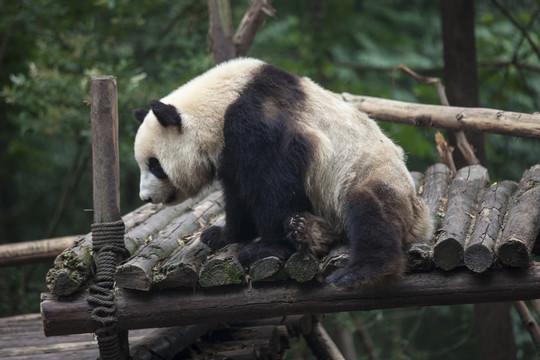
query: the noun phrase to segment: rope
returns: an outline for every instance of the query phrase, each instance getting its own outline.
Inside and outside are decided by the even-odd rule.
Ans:
[[[116,325],[118,321],[116,314],[117,309],[114,292],[114,277],[116,270],[117,257],[120,256],[124,257],[128,254],[124,244],[124,232],[125,230],[123,220],[114,222],[92,224],[92,237],[93,251],[95,256],[96,270],[95,283],[89,287],[90,294],[87,300],[93,307],[91,316],[93,320],[99,323],[101,327],[95,331],[97,337],[100,355],[101,359],[105,360],[110,359],[117,359],[121,356],[118,341],[118,333]]]

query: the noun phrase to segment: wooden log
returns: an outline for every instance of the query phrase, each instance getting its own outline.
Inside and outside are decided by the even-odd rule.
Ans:
[[[169,289],[156,292],[131,291],[119,289],[117,293],[117,312],[119,329],[131,329],[176,326],[200,323],[238,321],[312,313],[323,313],[380,309],[414,306],[431,306],[534,299],[540,297],[540,264],[534,264],[527,268],[498,270],[479,274],[463,269],[450,273],[438,271],[409,274],[389,286],[376,288],[363,288],[352,291],[337,291],[333,286],[314,283],[281,282],[279,287],[262,281],[257,287],[226,287],[201,289],[194,293],[191,289]],[[70,298],[60,297],[49,294],[42,294],[41,310],[44,326],[44,332],[47,336],[80,333],[92,333],[95,329],[84,293]]]
[[[172,359],[178,353],[196,341],[201,336],[208,332],[214,326],[207,324],[196,324],[179,327],[167,328],[155,330],[153,333],[134,343],[131,347],[131,356],[133,360],[150,360],[158,358],[161,359]]]
[[[413,184],[414,182],[416,192],[418,193],[423,177],[423,175],[421,172],[413,171],[412,170],[411,175],[413,179]]]
[[[540,138],[540,113],[528,114],[481,108],[467,108],[451,106],[416,104],[392,100],[342,93],[342,97],[345,101],[349,102],[359,110],[366,113],[375,120],[411,125],[421,127],[433,127],[454,130],[467,130],[536,139]]]
[[[320,360],[345,360],[345,359],[333,341],[324,328],[321,323],[317,322],[310,333],[304,336],[305,340],[312,352],[315,357]]]
[[[279,326],[271,325],[261,325],[259,326],[239,326],[217,329],[213,330],[211,336],[212,342],[217,342],[226,347],[245,347],[246,344],[252,345],[256,345],[259,347],[262,358],[274,358],[283,351],[280,336]]]
[[[91,78],[91,120],[92,142],[93,180],[93,202],[94,224],[117,222],[121,220],[120,199],[120,189],[118,131],[118,106],[116,78],[111,76],[101,76]],[[109,271],[109,267],[113,267],[121,261],[127,255],[122,251],[116,251],[116,260],[106,257],[106,250],[98,250],[92,254],[96,268],[96,274],[94,284],[100,288],[88,299],[93,303],[95,308],[104,307],[111,311],[105,317],[102,310],[95,321],[100,323],[101,329],[96,333],[101,357],[110,358],[129,359],[129,346],[127,330],[118,331],[109,319],[115,316],[116,306],[103,304],[104,293],[113,297],[114,275]],[[122,230],[117,242],[117,238],[108,238],[108,245],[113,245],[125,250],[123,234],[125,228],[122,221]],[[111,340],[111,336],[115,336],[117,340]]]
[[[349,249],[349,245],[339,245],[334,247],[322,261],[320,265],[319,276],[319,280],[321,281],[327,276],[339,268],[345,267],[350,258]]]
[[[9,266],[43,262],[54,260],[61,252],[75,244],[77,240],[81,238],[81,235],[77,235],[73,236],[69,236],[31,241],[13,243],[0,245],[0,266]]]
[[[445,164],[439,163],[431,166],[427,169],[421,182],[418,191],[419,196],[423,199],[426,204],[431,219],[436,230],[440,228],[441,219],[445,217],[448,200],[448,192],[453,178],[451,170]],[[407,249],[407,270],[413,272],[420,272],[431,271],[433,268],[433,245],[431,240],[426,244],[415,243]]]
[[[160,289],[180,287],[189,287],[193,288],[197,286],[199,273],[203,264],[211,252],[210,248],[200,240],[200,233],[194,236],[187,244],[174,253],[166,263],[158,269],[153,281],[154,286]]]
[[[242,244],[236,243],[232,243],[219,250],[206,261],[202,266],[199,278],[199,285],[204,288],[227,285],[236,285],[244,283],[246,275],[244,269],[238,260],[237,255],[243,246]]]
[[[91,86],[91,112],[93,179],[93,203],[94,223],[113,222],[121,219],[120,202],[119,159],[118,136],[118,107],[116,78],[111,76],[92,77]]]
[[[250,266],[248,274],[249,274],[249,279],[254,282],[263,281],[274,281],[285,280],[289,277],[287,272],[284,267],[285,262],[278,258],[279,257],[271,256],[256,261]]]
[[[47,286],[50,292],[62,296],[67,296],[72,294],[84,286],[93,274],[92,245],[91,233],[85,236],[72,247],[65,250],[55,259],[53,266],[47,274],[46,279]],[[196,200],[190,199],[183,203],[173,207],[165,207],[147,204],[132,212],[122,217],[126,229],[126,233],[124,238],[126,246],[131,255],[149,237],[160,230],[169,222],[171,218],[189,210]]]
[[[476,219],[474,229],[465,250],[464,257],[464,264],[471,270],[477,272],[482,272],[491,267],[495,259],[495,244],[499,234],[503,220],[507,210],[508,201],[517,187],[517,183],[510,181],[502,181],[504,182],[492,184],[484,194]]]
[[[428,208],[430,217],[433,219],[435,229],[438,229],[441,223],[441,219],[445,217],[448,199],[448,193],[452,179],[452,172],[447,166],[441,163],[437,163],[429,167],[426,171],[418,192]]]
[[[201,226],[215,217],[223,211],[223,196],[221,191],[216,191],[207,197],[190,212],[183,215],[175,219],[160,232],[158,236],[148,242],[130,259],[122,265],[118,267],[115,278],[118,286],[125,288],[147,291],[152,287],[153,273],[153,269],[157,262],[167,257],[177,248],[184,245],[184,237],[200,230]]]
[[[438,239],[434,247],[433,259],[436,266],[444,270],[451,270],[459,266],[463,265],[464,247],[471,222],[475,215],[476,206],[478,199],[484,189],[489,183],[489,176],[485,168],[479,165],[472,165],[459,170],[454,180],[451,185],[448,198],[448,205],[446,213]]]
[[[519,267],[524,267],[529,265],[531,252],[540,229],[540,165],[535,165],[526,171],[523,175],[509,207],[507,218],[502,234],[496,245],[496,251],[499,261],[506,266]]]
[[[319,266],[319,260],[310,254],[306,255],[296,252],[289,258],[285,264],[285,269],[290,277],[300,283],[309,281],[315,278],[318,272]]]
[[[259,319],[251,321],[235,322],[228,322],[232,326],[241,326],[239,325],[248,326],[275,325],[282,325],[286,327],[288,336],[291,337],[299,337],[302,335],[310,333],[312,329],[315,320],[312,315],[291,315],[293,316],[275,317],[276,318]]]

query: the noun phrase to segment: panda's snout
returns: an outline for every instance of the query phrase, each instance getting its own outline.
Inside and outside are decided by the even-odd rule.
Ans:
[[[150,197],[145,197],[147,198],[142,198],[143,201],[148,203],[152,203],[152,198]]]

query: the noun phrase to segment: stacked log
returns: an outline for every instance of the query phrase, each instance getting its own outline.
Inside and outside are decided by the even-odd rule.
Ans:
[[[525,267],[529,265],[530,261],[530,256],[540,229],[540,164],[532,167],[523,174],[509,210],[506,222],[500,238],[496,246],[500,262],[506,266],[517,267]]]
[[[467,245],[464,255],[464,261],[466,266],[471,270],[477,272],[484,272],[493,265],[495,258],[495,243],[499,235],[509,200],[517,185],[514,181],[504,181],[503,182],[494,184],[485,192],[477,215],[474,229],[470,237],[470,241]]]
[[[220,191],[213,190],[197,199],[172,207],[146,205],[124,217],[126,225],[126,244],[132,256],[118,268],[116,279],[118,287],[146,291],[181,287],[204,288],[232,285],[249,287],[273,281],[289,280],[300,283],[311,282],[323,282],[325,277],[346,264],[349,258],[348,244],[336,245],[323,259],[296,253],[285,261],[273,256],[257,261],[248,268],[243,268],[235,257],[242,245],[234,243],[214,253],[200,240],[200,231],[213,224],[224,225],[223,198]],[[423,174],[415,174],[417,192],[424,199],[435,224],[434,237],[428,242],[415,244],[407,251],[409,272],[433,271],[433,267],[448,271],[464,265],[473,272],[484,272],[498,264],[520,268],[529,264],[529,257],[540,227],[540,164],[526,171],[518,186],[512,181],[503,181],[489,186],[489,177],[485,168],[477,165],[462,168],[454,179],[446,165],[434,164]],[[80,289],[92,275],[90,243],[90,235],[86,235],[81,241],[58,257],[47,278],[49,289],[56,295],[69,295]]]
[[[205,198],[190,212],[184,214],[174,219],[150,241],[138,250],[138,252],[117,269],[116,278],[118,286],[125,288],[148,291],[152,287],[153,277],[153,270],[156,264],[161,260],[167,257],[176,249],[183,246],[185,237],[199,231],[203,225],[223,212],[223,196],[221,191],[217,191],[212,193]]]
[[[463,264],[464,250],[467,237],[471,222],[475,217],[476,209],[479,196],[481,196],[485,188],[489,183],[489,176],[486,169],[479,165],[472,165],[460,169],[452,183],[449,192],[446,212],[438,238],[433,250],[433,257],[436,266],[447,271],[452,270]]]

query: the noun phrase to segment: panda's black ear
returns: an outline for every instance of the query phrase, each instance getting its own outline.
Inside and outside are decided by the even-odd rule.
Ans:
[[[133,111],[133,116],[134,114],[135,119],[141,123],[143,122],[146,116],[149,112],[149,110],[145,109],[137,109]]]
[[[150,101],[151,108],[159,122],[165,127],[171,125],[178,126],[181,130],[181,119],[180,115],[177,110],[173,105],[165,104],[157,100]]]

